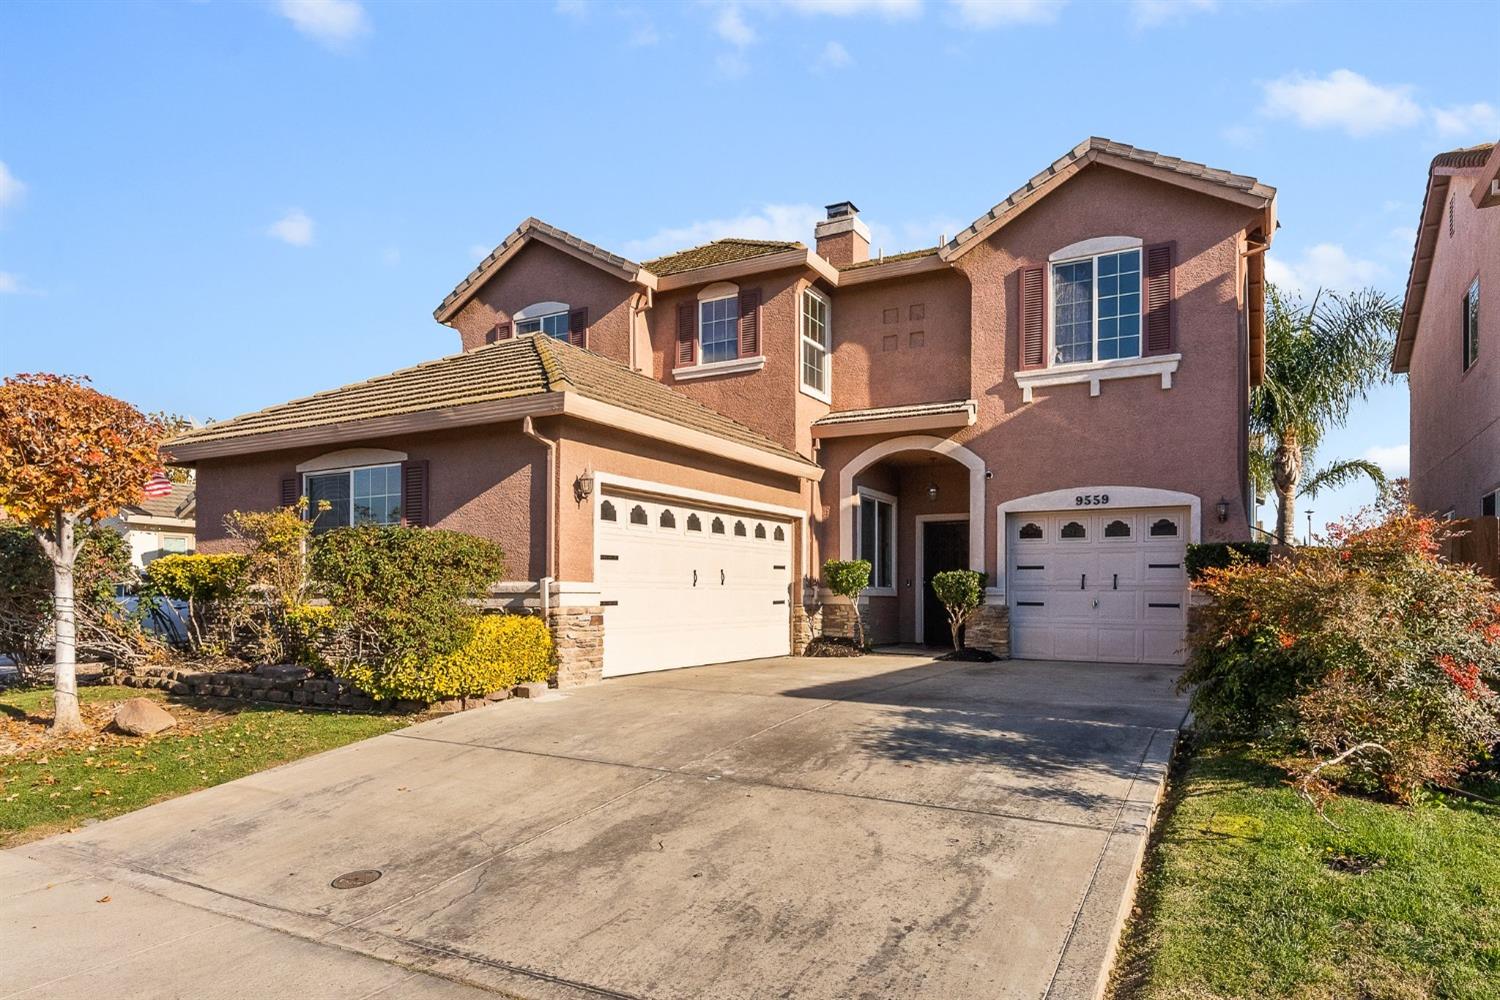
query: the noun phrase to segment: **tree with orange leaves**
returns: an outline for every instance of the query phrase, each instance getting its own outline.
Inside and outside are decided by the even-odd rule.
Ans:
[[[74,603],[74,569],[79,551],[79,525],[113,516],[122,506],[141,502],[147,479],[162,469],[159,449],[164,427],[129,404],[93,389],[85,379],[49,374],[17,374],[0,382],[0,510],[32,528],[52,564],[54,580],[55,654],[54,732],[64,733],[82,730],[76,682],[76,621]]]

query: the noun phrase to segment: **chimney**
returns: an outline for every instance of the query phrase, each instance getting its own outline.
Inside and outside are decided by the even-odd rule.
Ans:
[[[859,217],[857,208],[850,200],[827,205],[827,219],[815,225],[816,252],[835,267],[841,267],[869,260],[870,230]]]

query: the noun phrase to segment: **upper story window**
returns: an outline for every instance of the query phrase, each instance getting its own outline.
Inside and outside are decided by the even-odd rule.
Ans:
[[[739,356],[739,296],[736,290],[722,296],[702,299],[698,302],[699,316],[700,362],[704,364],[736,360]]]
[[[827,402],[830,394],[831,316],[831,304],[823,294],[810,287],[802,292],[799,317],[801,340],[801,386],[804,391]]]
[[[1477,275],[1464,296],[1462,312],[1462,332],[1463,368],[1466,372],[1476,361],[1478,356],[1480,281]]]
[[[1053,263],[1051,267],[1053,300],[1052,364],[1069,364],[1140,357],[1141,350],[1141,249],[1133,248]]]
[[[399,524],[402,518],[402,498],[401,465],[391,464],[320,472],[305,474],[303,493],[309,500],[309,517],[314,518],[314,532],[321,532],[344,526],[363,524]],[[320,509],[325,502],[329,505],[327,510]]]
[[[569,336],[569,305],[558,302],[544,302],[531,305],[517,312],[513,318],[516,336],[528,334],[540,333],[559,340],[567,340]]]

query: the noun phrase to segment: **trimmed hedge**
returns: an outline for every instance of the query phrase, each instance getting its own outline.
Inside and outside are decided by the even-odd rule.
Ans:
[[[235,554],[173,554],[160,557],[147,564],[144,570],[145,584],[144,593],[185,601],[200,601],[221,600],[242,595],[247,584],[245,573],[247,561],[246,556]]]
[[[1248,541],[1244,542],[1224,542],[1189,544],[1186,551],[1185,568],[1191,580],[1198,581],[1206,570],[1227,568],[1236,560],[1256,565],[1267,565],[1270,561],[1271,547],[1269,543]]]
[[[410,656],[388,659],[378,670],[357,662],[336,670],[339,675],[375,698],[430,702],[462,696],[480,696],[526,682],[547,680],[553,672],[553,646],[551,637],[541,617],[518,615],[484,615],[470,624],[468,637],[454,651],[429,658]]]

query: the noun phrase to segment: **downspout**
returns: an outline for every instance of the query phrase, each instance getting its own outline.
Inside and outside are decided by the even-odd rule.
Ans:
[[[532,416],[523,417],[522,430],[524,434],[543,445],[547,450],[545,532],[545,550],[544,575],[538,583],[540,595],[542,615],[545,620],[550,609],[550,586],[554,581],[555,569],[556,495],[556,456],[557,442],[539,434],[535,429]]]

